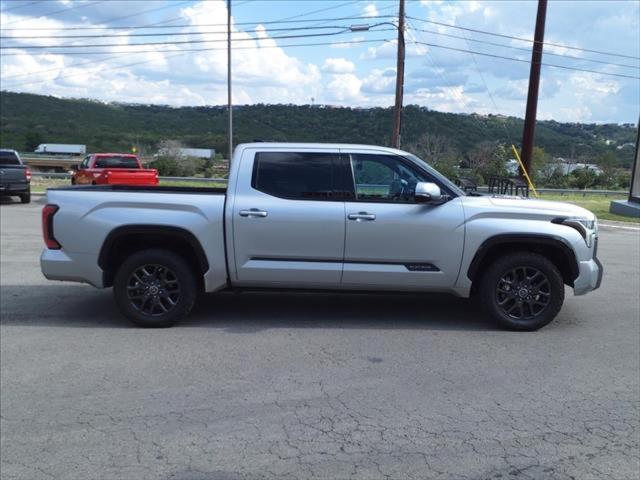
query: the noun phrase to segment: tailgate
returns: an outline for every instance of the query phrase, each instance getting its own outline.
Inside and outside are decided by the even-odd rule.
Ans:
[[[15,167],[7,166],[0,166],[0,183],[4,184],[25,182],[26,180],[25,173],[26,167],[22,166]]]
[[[158,177],[157,170],[153,169],[113,169],[111,170],[107,170],[103,175],[107,184],[132,185],[158,185]]]

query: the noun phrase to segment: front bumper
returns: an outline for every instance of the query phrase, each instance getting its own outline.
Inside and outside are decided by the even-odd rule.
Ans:
[[[601,263],[597,257],[597,240],[596,238],[593,253],[593,258],[587,261],[583,261],[579,262],[579,274],[574,283],[574,295],[583,295],[600,287],[602,281],[604,269]]]
[[[76,282],[87,283],[99,288],[103,288],[103,270],[97,265],[97,256],[88,254],[79,254],[75,253],[71,255],[62,250],[45,249],[42,253],[40,260],[41,270],[43,274],[47,279],[52,280],[71,281]]]

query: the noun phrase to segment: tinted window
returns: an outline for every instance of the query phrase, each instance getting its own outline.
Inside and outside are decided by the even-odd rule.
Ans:
[[[14,152],[6,151],[0,151],[0,164],[7,165],[21,165],[21,164],[18,157]]]
[[[387,155],[363,154],[351,154],[351,161],[356,187],[356,199],[362,201],[373,201],[398,202],[405,203],[414,201],[415,185],[420,182],[430,181],[425,174],[404,162],[398,157]]]
[[[95,168],[121,168],[134,169],[138,168],[138,164],[137,159],[133,157],[113,156],[108,157],[98,157],[95,164]]]
[[[291,199],[322,200],[344,200],[349,193],[343,184],[339,162],[337,154],[328,153],[264,152],[256,154],[253,171],[252,188],[277,197]]]

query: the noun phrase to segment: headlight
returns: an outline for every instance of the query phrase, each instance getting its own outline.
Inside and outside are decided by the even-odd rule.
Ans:
[[[579,217],[560,217],[552,220],[552,223],[561,224],[573,228],[578,231],[585,241],[587,247],[591,248],[592,245],[597,233],[597,220],[595,217],[591,218]]]

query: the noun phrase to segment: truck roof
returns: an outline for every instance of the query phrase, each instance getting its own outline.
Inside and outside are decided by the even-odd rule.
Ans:
[[[133,157],[137,158],[137,154],[125,153],[94,153],[89,155],[97,157],[113,156],[128,157]]]
[[[321,148],[325,149],[328,148],[349,149],[372,150],[401,155],[407,154],[407,152],[398,149],[382,146],[361,144],[331,143],[307,143],[301,142],[297,143],[277,142],[254,142],[252,143],[246,143],[238,145],[238,148],[253,148],[268,149],[285,148],[289,149],[294,148],[301,148],[308,149]]]

